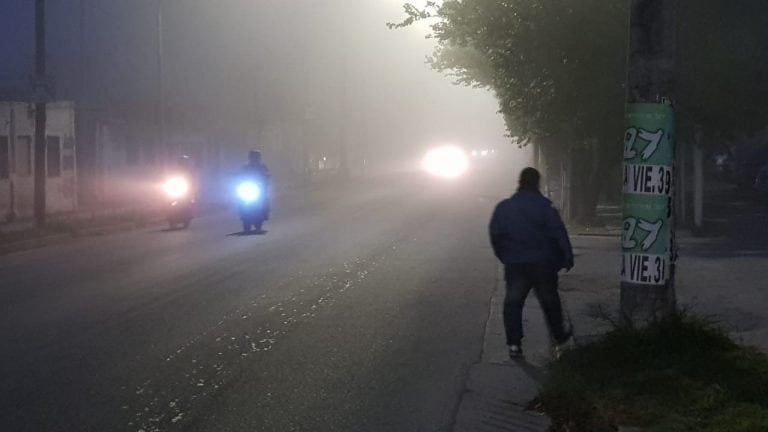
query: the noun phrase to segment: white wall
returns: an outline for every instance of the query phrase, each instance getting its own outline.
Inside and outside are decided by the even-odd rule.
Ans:
[[[5,219],[11,214],[23,218],[32,216],[34,209],[34,115],[33,104],[22,102],[0,102],[0,135],[9,137],[9,145],[10,176],[6,179],[0,179],[0,218]],[[74,105],[70,102],[55,102],[47,104],[47,114],[46,135],[60,137],[60,157],[61,171],[60,175],[46,177],[46,207],[49,213],[56,213],[74,211],[77,207],[76,160],[76,149],[74,129]],[[24,137],[29,136],[29,159],[21,158]],[[63,166],[66,158],[72,161],[71,166]]]

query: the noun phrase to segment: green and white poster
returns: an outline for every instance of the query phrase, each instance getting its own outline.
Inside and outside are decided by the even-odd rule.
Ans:
[[[665,284],[670,276],[672,237],[672,212],[674,144],[674,111],[669,104],[638,103],[627,105],[627,125],[624,146],[623,185],[624,198],[622,244],[622,282],[657,285]]]

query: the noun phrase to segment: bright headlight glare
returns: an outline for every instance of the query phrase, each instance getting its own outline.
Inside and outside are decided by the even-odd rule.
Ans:
[[[238,185],[237,190],[237,194],[240,200],[246,203],[250,203],[256,201],[261,195],[261,189],[257,183],[251,182],[243,182]]]
[[[184,196],[188,193],[189,189],[189,184],[185,178],[179,177],[172,177],[167,180],[163,186],[164,191],[169,197],[174,198],[180,198]]]
[[[422,160],[422,168],[429,173],[438,177],[451,178],[459,177],[467,171],[469,164],[466,153],[461,148],[454,146],[437,147],[429,151]]]

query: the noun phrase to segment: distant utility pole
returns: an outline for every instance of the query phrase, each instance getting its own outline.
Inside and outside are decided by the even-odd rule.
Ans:
[[[46,101],[48,97],[48,87],[46,81],[45,14],[45,0],[35,0],[35,74],[34,78],[35,118],[34,170],[34,215],[36,226],[41,227],[45,226],[46,212]]]
[[[157,73],[157,100],[158,144],[156,154],[161,163],[165,163],[167,156],[165,147],[165,109],[164,88],[163,65],[163,15],[162,0],[156,0],[156,29]]]
[[[349,75],[348,71],[349,67],[349,60],[348,49],[342,49],[343,54],[342,59],[341,87],[340,134],[338,144],[338,173],[341,179],[348,180],[350,176],[348,153],[350,128],[347,126],[350,121],[351,113],[349,99]]]
[[[77,87],[79,98],[80,111],[82,112],[86,81],[86,70],[85,63],[86,59],[85,48],[86,41],[85,40],[85,32],[86,10],[85,0],[79,0],[78,7],[78,20],[79,24],[78,35],[78,42],[79,46],[78,57],[78,78]]]
[[[626,131],[624,147],[622,260],[620,305],[622,321],[626,324],[641,326],[669,315],[675,311],[674,271],[675,251],[673,216],[675,120],[673,98],[676,46],[676,0],[632,0],[631,4]]]

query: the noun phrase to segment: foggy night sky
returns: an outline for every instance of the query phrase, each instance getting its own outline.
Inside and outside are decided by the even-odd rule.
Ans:
[[[196,104],[226,111],[261,103],[276,111],[278,103],[320,113],[333,109],[351,113],[366,112],[365,129],[385,142],[403,149],[446,140],[471,145],[505,145],[508,141],[495,99],[487,91],[458,87],[425,64],[425,55],[431,53],[433,41],[424,39],[425,29],[419,26],[401,30],[388,30],[385,23],[403,20],[401,1],[392,0],[164,0],[164,61],[165,93],[168,104]],[[155,0],[84,0],[84,50],[80,48],[79,0],[47,0],[48,72],[56,78],[58,99],[76,98],[79,83],[80,57],[82,51],[87,103],[99,107],[118,101],[152,100],[157,93]],[[0,46],[0,88],[16,83],[26,84],[34,66],[34,2],[27,0],[5,0],[0,20],[0,32],[4,41]]]

